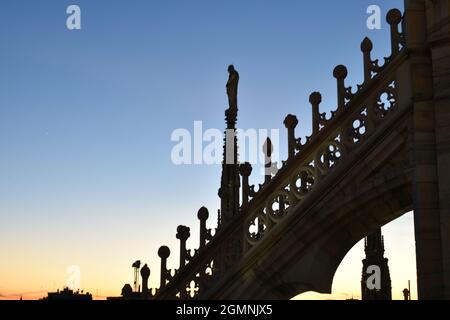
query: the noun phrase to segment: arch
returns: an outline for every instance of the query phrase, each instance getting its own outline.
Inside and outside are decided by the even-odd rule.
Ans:
[[[312,291],[324,294],[331,294],[333,280],[337,269],[348,252],[362,239],[384,225],[412,210],[412,194],[409,170],[397,171],[396,175],[363,185],[352,186],[351,194],[347,188],[336,189],[307,210],[303,211],[301,206],[296,208],[294,214],[283,221],[243,260],[235,273],[223,283],[212,297],[223,299],[277,299],[288,300],[302,293]],[[344,198],[343,194],[352,195]]]

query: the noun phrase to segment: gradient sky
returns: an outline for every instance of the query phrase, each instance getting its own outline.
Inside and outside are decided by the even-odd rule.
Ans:
[[[366,8],[372,4],[380,5],[384,17],[390,7],[404,8],[401,0],[292,1],[234,0],[225,1],[193,0],[43,1],[1,0],[0,8],[0,298],[37,298],[66,285],[66,268],[71,265],[81,266],[82,287],[101,297],[119,294],[124,282],[132,282],[132,262],[138,258],[150,265],[152,286],[156,286],[159,280],[157,249],[162,244],[171,246],[170,268],[178,268],[176,226],[182,224],[191,226],[190,248],[197,246],[197,211],[203,204],[209,208],[212,218],[209,224],[213,226],[219,203],[217,195],[220,179],[220,166],[173,166],[170,156],[174,143],[169,139],[174,129],[185,128],[192,131],[194,120],[202,120],[204,128],[224,129],[223,113],[227,105],[225,90],[228,64],[233,63],[241,74],[239,128],[281,129],[283,159],[286,154],[283,120],[288,113],[297,114],[300,121],[297,136],[309,135],[311,130],[308,97],[312,91],[321,91],[324,97],[323,110],[334,108],[336,93],[332,69],[339,64],[347,64],[349,71],[348,83],[355,84],[362,81],[362,56],[358,46],[366,35],[374,41],[374,56],[380,58],[389,54],[389,29],[383,18],[382,30],[368,30]],[[385,228],[387,255],[391,262],[395,297],[399,299],[408,279],[415,280],[415,267],[412,214]],[[336,275],[333,298],[358,297],[361,272],[362,247],[360,243],[348,255]],[[82,31],[66,30],[66,7],[77,3],[82,9]],[[263,178],[256,172],[251,182],[260,182]]]

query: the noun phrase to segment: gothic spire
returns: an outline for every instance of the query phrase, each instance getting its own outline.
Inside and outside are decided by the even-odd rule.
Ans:
[[[392,300],[392,293],[390,273],[388,263],[388,259],[384,257],[384,242],[381,229],[379,229],[365,238],[365,251],[366,257],[363,261],[363,267],[361,284],[362,292],[362,300]]]

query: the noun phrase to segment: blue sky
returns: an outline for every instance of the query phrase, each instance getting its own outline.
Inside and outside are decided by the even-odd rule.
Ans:
[[[202,120],[204,128],[224,128],[223,113],[227,105],[225,90],[228,64],[233,63],[241,74],[239,128],[280,129],[285,142],[284,117],[290,113],[296,114],[300,121],[297,136],[310,134],[310,107],[307,96],[313,91],[321,91],[324,97],[323,110],[334,108],[336,92],[332,69],[339,64],[347,64],[349,71],[348,84],[356,84],[362,81],[362,56],[358,46],[366,35],[374,41],[374,56],[380,58],[389,54],[389,30],[384,17],[390,7],[403,8],[400,0],[294,1],[266,1],[260,0],[234,1],[138,1],[55,1],[2,0],[0,4],[0,181],[0,243],[8,243],[8,248],[0,246],[0,261],[7,252],[18,252],[17,257],[1,267],[6,272],[16,261],[46,266],[42,259],[55,259],[63,263],[82,264],[89,260],[93,268],[115,263],[114,268],[127,270],[133,259],[141,258],[158,266],[156,251],[159,245],[167,243],[176,246],[174,235],[177,224],[191,225],[196,230],[196,210],[203,205],[208,206],[214,219],[218,204],[217,191],[220,180],[220,166],[174,166],[169,158],[174,143],[169,140],[173,130],[184,127],[192,132],[194,120]],[[80,5],[82,12],[82,31],[66,30],[66,7],[71,4]],[[373,3],[382,8],[383,25],[381,30],[368,30],[366,9]],[[34,287],[48,288],[54,280],[43,272]],[[113,289],[120,288],[123,274],[117,271]],[[259,182],[263,179],[256,175],[252,181]],[[36,255],[32,260],[30,247]]]

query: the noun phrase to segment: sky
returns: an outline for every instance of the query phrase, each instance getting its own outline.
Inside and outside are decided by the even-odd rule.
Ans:
[[[170,138],[174,130],[184,128],[193,133],[194,121],[202,121],[203,127],[224,130],[224,111],[227,106],[225,87],[228,65],[233,63],[240,74],[238,127],[246,129],[280,129],[280,158],[286,158],[286,136],[283,120],[287,114],[296,114],[300,121],[297,137],[311,134],[311,108],[307,100],[312,91],[321,91],[323,96],[322,110],[335,109],[336,84],[331,72],[337,64],[346,64],[349,70],[347,84],[361,83],[363,76],[360,43],[366,35],[374,42],[373,56],[379,59],[390,54],[389,29],[384,19],[381,30],[369,30],[366,25],[368,5],[380,5],[383,17],[391,7],[403,8],[402,0],[348,0],[344,3],[330,0],[310,1],[249,0],[245,1],[176,0],[97,0],[45,0],[39,1],[1,0],[0,8],[0,299],[36,299],[67,284],[67,267],[75,265],[81,269],[81,287],[93,293],[97,299],[119,294],[123,284],[132,282],[132,263],[138,259],[149,264],[152,271],[150,285],[156,287],[159,278],[157,249],[162,245],[170,246],[169,268],[177,268],[178,245],[175,235],[179,224],[191,226],[190,249],[197,246],[198,222],[195,214],[202,205],[210,209],[209,227],[214,227],[219,201],[217,195],[220,179],[220,165],[192,165],[176,166],[171,159],[171,151],[175,144]],[[387,256],[390,260],[395,298],[400,298],[408,279],[415,281],[414,235],[412,213],[384,228]],[[360,242],[346,257],[336,275],[332,296],[320,297],[338,299],[360,295],[361,262],[363,250]],[[70,30],[66,26],[66,7],[76,3],[81,9],[82,30]],[[261,183],[262,177],[256,169],[251,179],[251,183]]]

